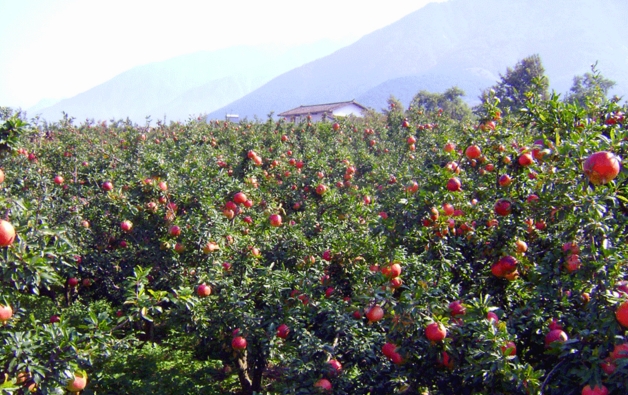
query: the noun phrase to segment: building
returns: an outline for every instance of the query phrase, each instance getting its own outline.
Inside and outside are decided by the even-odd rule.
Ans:
[[[325,120],[332,120],[338,117],[354,116],[361,117],[366,109],[366,107],[352,100],[352,101],[303,106],[278,114],[278,116],[283,117],[293,122],[299,122],[311,115],[311,121],[315,122]]]

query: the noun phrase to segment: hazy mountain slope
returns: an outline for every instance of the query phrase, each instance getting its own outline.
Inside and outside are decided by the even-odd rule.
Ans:
[[[60,101],[60,99],[45,98],[39,101],[34,105],[26,109],[27,113],[30,114],[35,114],[48,107],[52,106]]]
[[[356,97],[356,101],[368,107],[379,109],[385,107],[386,101],[392,94],[404,104],[408,104],[417,93],[422,90],[433,92],[441,92],[445,89],[455,85],[462,89],[466,94],[466,101],[472,105],[479,103],[478,97],[481,93],[482,88],[492,85],[498,77],[492,73],[488,73],[483,69],[470,69],[465,69],[437,70],[419,75],[415,75],[388,80],[368,90],[361,95]]]
[[[343,44],[329,41],[322,41],[289,49],[273,47],[234,47],[216,51],[202,52],[181,56],[168,60],[136,67],[115,77],[108,81],[76,96],[59,102],[38,112],[49,121],[60,119],[62,110],[81,121],[88,118],[100,119],[123,118],[129,117],[136,122],[143,122],[147,115],[162,119],[165,112],[168,119],[185,119],[190,113],[199,112],[205,113],[225,105],[258,87],[272,78],[293,68],[330,53]],[[203,99],[199,101],[199,89],[205,89]]]
[[[232,75],[216,80],[210,82],[189,90],[171,100],[155,108],[151,109],[150,113],[162,120],[164,116],[169,120],[174,119],[184,120],[192,116],[197,116],[221,107],[228,103],[232,102],[243,96],[260,86],[259,80],[254,80],[244,75]]]
[[[516,0],[450,0],[444,3],[433,3],[384,28],[365,36],[355,43],[327,56],[281,75],[250,94],[210,114],[210,118],[223,118],[226,111],[238,113],[242,116],[264,116],[272,110],[278,113],[300,105],[360,99],[377,108],[384,107],[382,90],[400,86],[400,78],[411,77],[428,80],[430,75],[442,75],[441,70],[449,71],[450,78],[440,79],[442,84],[434,84],[430,90],[441,91],[456,83],[459,75],[472,75],[476,85],[467,82],[466,90],[470,96],[477,96],[480,90],[490,85],[489,80],[477,76],[497,76],[522,58],[535,53],[540,54],[553,88],[562,93],[569,89],[574,75],[589,71],[591,62],[599,61],[599,68],[606,77],[618,82],[617,93],[628,94],[628,48],[625,39],[628,35],[628,25],[623,20],[628,14],[628,2],[621,0]],[[388,94],[401,95],[391,90]]]

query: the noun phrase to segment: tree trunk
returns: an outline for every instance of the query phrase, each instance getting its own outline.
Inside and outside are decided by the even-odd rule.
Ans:
[[[237,371],[242,390],[240,394],[247,395],[253,395],[252,381],[249,375],[248,371],[247,354],[247,350],[241,350],[240,354],[236,360]]]
[[[261,392],[262,388],[262,381],[263,373],[265,369],[266,362],[263,354],[260,349],[256,356],[252,370],[253,377],[252,380],[252,387],[253,391],[257,392]]]

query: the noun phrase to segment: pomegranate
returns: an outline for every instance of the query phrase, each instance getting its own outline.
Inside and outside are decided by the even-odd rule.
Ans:
[[[600,151],[589,156],[583,164],[583,172],[592,184],[597,185],[606,184],[613,180],[619,174],[620,168],[620,159],[611,153],[606,151]]]

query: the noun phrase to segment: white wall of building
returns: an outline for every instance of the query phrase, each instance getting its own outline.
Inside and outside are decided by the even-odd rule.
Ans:
[[[334,115],[337,116],[347,116],[352,115],[360,117],[363,116],[362,112],[362,108],[352,103],[352,104],[347,105],[337,109],[334,111]]]
[[[334,117],[346,117],[352,115],[358,117],[363,117],[363,109],[355,104],[351,103],[337,109],[333,111],[333,115],[326,113],[316,113],[310,114],[311,118],[310,122],[319,122],[324,120],[329,121]],[[298,123],[303,120],[307,119],[307,115],[299,115],[292,117],[288,117],[288,120]]]

